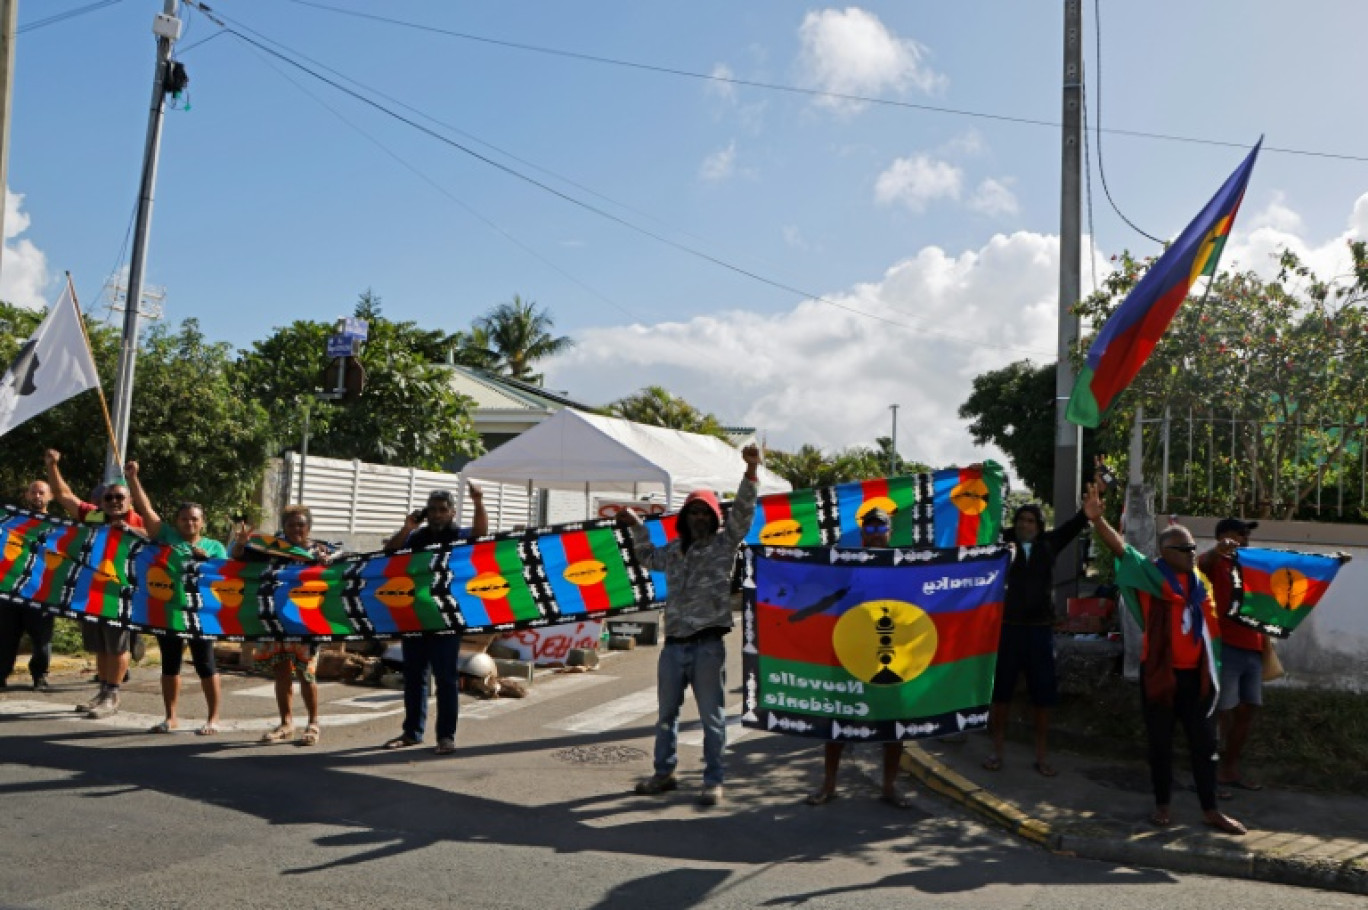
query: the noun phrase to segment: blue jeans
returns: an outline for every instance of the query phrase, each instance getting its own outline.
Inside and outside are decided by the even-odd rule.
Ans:
[[[439,740],[455,737],[459,707],[459,673],[458,668],[460,635],[422,635],[402,638],[405,714],[403,733],[421,742],[426,728],[428,700],[428,674],[430,669],[434,680],[437,708],[436,732]]]
[[[723,756],[726,740],[725,712],[726,654],[724,642],[720,638],[694,643],[664,645],[658,663],[658,692],[659,714],[655,741],[654,770],[659,777],[673,774],[677,764],[678,720],[686,689],[692,687],[704,730],[704,786],[721,785],[724,777]]]

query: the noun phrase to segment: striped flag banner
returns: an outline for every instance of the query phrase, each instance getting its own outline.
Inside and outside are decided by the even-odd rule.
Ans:
[[[274,558],[269,562],[194,559],[128,531],[71,522],[0,506],[0,600],[141,630],[170,631],[188,637],[232,639],[338,640],[434,632],[472,634],[591,619],[656,607],[668,598],[664,574],[649,571],[636,560],[628,534],[605,520],[534,529],[413,552],[350,554],[321,567],[300,558],[305,553],[275,538],[254,539],[252,547]],[[995,541],[1001,528],[1006,481],[1000,466],[987,462],[970,468],[857,482],[761,498],[747,539],[753,546],[858,544],[860,520],[871,508],[882,508],[894,515],[893,543],[901,548],[927,547],[938,541],[967,547]],[[646,520],[652,542],[662,547],[677,535],[675,514]]]
[[[997,545],[934,550],[762,547],[754,553],[753,587],[748,588],[742,626],[744,726],[833,741],[894,741],[941,735],[986,725],[997,652],[1009,548]]]
[[[1238,552],[1243,584],[1237,603],[1230,615],[1233,619],[1276,638],[1287,638],[1308,615],[1322,597],[1348,557],[1342,554],[1317,554],[1278,549],[1243,547]]]

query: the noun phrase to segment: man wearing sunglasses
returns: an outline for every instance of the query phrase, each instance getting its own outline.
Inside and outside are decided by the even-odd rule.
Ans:
[[[1116,581],[1125,602],[1143,629],[1141,656],[1142,711],[1149,744],[1148,753],[1155,803],[1150,819],[1158,828],[1171,826],[1173,727],[1182,725],[1187,741],[1193,775],[1205,824],[1226,834],[1243,835],[1247,828],[1217,810],[1216,782],[1217,756],[1212,716],[1219,691],[1219,669],[1213,645],[1219,618],[1207,582],[1197,570],[1197,546],[1190,531],[1181,525],[1170,525],[1159,536],[1160,557],[1152,561],[1130,547],[1099,513],[1091,522],[1105,546],[1116,556]]]
[[[131,634],[129,630],[99,623],[87,622],[82,624],[83,647],[95,654],[98,678],[102,681],[99,692],[93,700],[77,709],[88,717],[97,719],[107,717],[117,712],[119,707],[120,684],[124,679],[130,663]],[[106,526],[130,530],[142,534],[145,529],[144,521],[134,512],[129,487],[116,481],[105,486],[99,504],[85,502],[75,495],[63,477],[59,468],[61,453],[49,448],[44,456],[48,480],[55,501],[82,523],[99,512]]]

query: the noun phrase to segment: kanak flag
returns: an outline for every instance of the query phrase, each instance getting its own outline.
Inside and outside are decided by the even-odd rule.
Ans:
[[[1084,367],[1077,377],[1066,411],[1067,419],[1083,427],[1096,428],[1119,394],[1128,387],[1162,337],[1196,279],[1202,276],[1214,277],[1219,260],[1245,192],[1262,140],[1260,141],[1207,205],[1145,274],[1103,326],[1089,350]]]
[[[85,390],[99,387],[99,379],[81,323],[69,277],[62,294],[32,337],[26,342],[4,376],[0,378],[0,435],[7,433],[28,420]]]

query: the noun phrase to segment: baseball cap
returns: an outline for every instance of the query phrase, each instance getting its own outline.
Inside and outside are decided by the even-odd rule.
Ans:
[[[1220,520],[1216,526],[1214,536],[1218,539],[1229,533],[1247,535],[1258,527],[1258,522],[1247,522],[1237,518],[1229,517]]]

